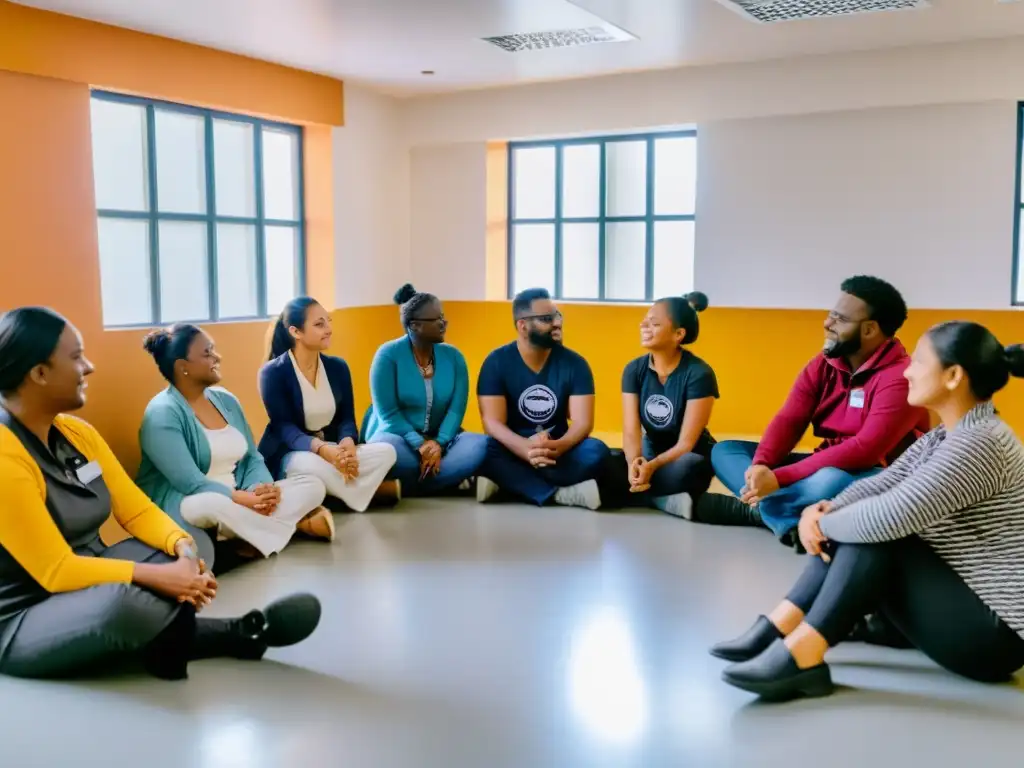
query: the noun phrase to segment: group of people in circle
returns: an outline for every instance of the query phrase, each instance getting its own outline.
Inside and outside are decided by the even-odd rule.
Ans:
[[[404,286],[396,295],[404,334],[377,350],[369,374],[372,404],[357,422],[350,368],[328,352],[333,334],[329,313],[311,297],[293,299],[274,322],[258,385],[269,423],[257,443],[237,398],[219,386],[221,358],[206,331],[186,323],[150,333],[143,344],[168,384],[147,406],[140,430],[142,462],[133,484],[94,428],[68,414],[83,406],[91,366],[76,328],[50,309],[18,308],[0,318],[0,603],[0,673],[32,677],[65,676],[132,659],[160,678],[184,678],[189,660],[217,656],[260,659],[267,648],[299,642],[316,628],[321,606],[312,595],[294,595],[233,620],[196,617],[216,594],[216,577],[238,562],[279,553],[295,536],[333,540],[333,508],[361,512],[375,504],[395,505],[402,496],[474,492],[479,503],[505,495],[532,503],[605,509],[644,505],[693,522],[761,527],[809,558],[806,570],[787,598],[740,637],[713,647],[712,654],[734,663],[722,675],[731,684],[773,700],[832,691],[825,650],[850,639],[918,648],[951,670],[984,682],[1004,679],[1024,665],[1024,449],[990,402],[1011,376],[1024,375],[1024,351],[1002,346],[986,328],[971,322],[947,322],[928,331],[911,358],[896,336],[908,313],[899,291],[878,277],[858,276],[845,281],[824,325],[824,346],[805,368],[759,443],[715,441],[708,427],[720,389],[712,367],[687,349],[699,336],[704,294],[662,298],[649,308],[639,328],[644,353],[625,366],[622,377],[622,449],[614,451],[594,436],[594,378],[585,358],[563,345],[563,318],[547,290],[526,290],[511,302],[516,339],[486,356],[475,387],[485,435],[462,429],[471,387],[465,356],[444,340],[447,323],[438,297]],[[111,513],[134,538],[112,546],[103,544],[98,530]],[[822,443],[812,454],[795,452],[809,426]],[[716,475],[731,494],[708,491]],[[758,351],[748,351],[756,375]]]

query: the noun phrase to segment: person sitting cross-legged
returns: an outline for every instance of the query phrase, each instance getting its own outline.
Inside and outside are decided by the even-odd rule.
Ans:
[[[513,315],[519,339],[492,352],[484,362],[478,380],[477,392],[484,426],[489,437],[487,453],[477,482],[477,499],[483,503],[499,489],[540,506],[552,501],[562,505],[599,509],[601,501],[596,478],[608,456],[608,446],[589,435],[593,428],[594,386],[591,368],[581,356],[562,345],[562,316],[546,289],[529,289],[518,294],[513,301]]]
[[[694,520],[714,524],[767,525],[785,544],[797,545],[795,531],[801,511],[808,505],[835,496],[858,478],[869,476],[890,463],[930,427],[926,411],[907,402],[907,383],[903,376],[910,358],[895,334],[907,319],[907,305],[894,286],[876,277],[858,276],[844,281],[838,301],[824,322],[825,348],[803,369],[781,411],[772,419],[759,444],[737,441],[721,442],[712,450],[712,463],[717,477],[737,498],[711,493],[704,495],[694,509]],[[795,448],[810,425],[822,443],[813,454],[793,453]]]

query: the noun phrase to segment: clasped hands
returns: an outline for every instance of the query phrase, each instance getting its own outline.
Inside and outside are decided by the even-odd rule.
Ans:
[[[561,444],[557,441],[552,439],[547,431],[542,431],[536,433],[527,439],[526,458],[533,468],[541,468],[554,466],[558,457],[563,451]]]
[[[435,440],[429,439],[424,441],[418,449],[420,460],[420,480],[425,479],[429,475],[437,475],[440,470],[443,451],[441,445]]]
[[[346,437],[337,444],[323,442],[317,449],[316,454],[335,467],[346,482],[353,480],[359,476],[359,464],[355,442],[350,438]]]
[[[808,554],[814,556],[820,556],[826,563],[830,561],[830,555],[822,548],[828,541],[820,529],[820,519],[832,510],[832,503],[828,501],[822,501],[808,507],[802,512],[798,528],[798,532],[801,543]]]
[[[237,490],[232,493],[232,500],[264,516],[270,516],[277,508],[281,500],[281,490],[275,483],[260,483],[247,490]]]
[[[157,589],[174,598],[180,603],[192,604],[197,612],[211,603],[216,596],[217,584],[215,577],[208,570],[204,561],[198,557],[194,542],[190,539],[180,539],[175,545],[176,561],[165,566],[162,584],[156,585]]]
[[[631,493],[642,493],[648,491],[651,486],[651,479],[658,467],[654,460],[648,460],[641,455],[633,459],[629,466],[628,480],[629,479]]]

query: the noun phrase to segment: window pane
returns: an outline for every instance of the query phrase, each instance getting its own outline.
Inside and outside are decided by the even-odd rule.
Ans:
[[[207,227],[206,223],[161,221],[159,225],[160,311],[160,322],[165,323],[185,320],[200,321],[210,318],[208,257],[207,250]]]
[[[675,137],[655,141],[654,213],[658,215],[689,215],[695,213],[696,182],[696,165],[697,161],[695,137]]]
[[[91,126],[96,203],[98,208],[134,211],[148,210],[146,136],[146,112],[144,107],[96,99],[91,99]]]
[[[513,219],[533,218],[555,218],[555,149],[551,147],[534,147],[514,150],[513,157]]]
[[[691,221],[659,221],[654,223],[654,297],[680,295],[693,290],[694,266],[694,244],[695,224]]]
[[[600,177],[600,145],[568,145],[563,148],[562,201],[562,217],[599,217]]]
[[[298,295],[298,229],[293,227],[267,226],[265,232],[265,256],[267,303],[267,313],[273,315],[279,313],[287,302]]]
[[[155,115],[157,190],[157,205],[160,212],[187,213],[206,213],[205,134],[205,119],[199,116],[157,109]]]
[[[217,214],[224,216],[255,217],[254,128],[252,124],[217,119],[213,123],[216,208]]]
[[[594,299],[599,297],[599,223],[562,224],[562,297],[572,299]]]
[[[1017,256],[1017,281],[1015,297],[1015,301],[1019,303],[1024,301],[1024,210],[1021,212],[1022,222],[1021,228],[1020,226]]]
[[[256,226],[232,224],[217,224],[217,234],[218,318],[252,317],[258,315],[256,257]]]
[[[151,298],[149,224],[145,221],[117,219],[102,217],[98,219],[98,236],[101,276],[101,292],[104,324],[109,326],[153,323]]]
[[[605,285],[607,298],[625,300],[644,300],[646,295],[645,258],[646,236],[646,224],[642,222],[613,222],[606,225],[606,244]]]
[[[647,141],[614,141],[606,144],[606,173],[607,195],[606,216],[642,216],[646,214]]]
[[[554,246],[555,233],[553,224],[522,224],[513,226],[513,293],[529,288],[542,287],[554,292],[555,282]]]
[[[299,189],[299,135],[295,132],[272,128],[262,128],[263,156],[264,214],[266,218],[273,219],[297,221],[299,217],[298,193]]]

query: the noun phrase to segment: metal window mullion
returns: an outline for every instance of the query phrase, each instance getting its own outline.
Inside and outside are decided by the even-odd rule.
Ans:
[[[599,228],[598,261],[599,282],[598,287],[598,299],[602,301],[606,299],[606,223],[606,168],[607,164],[606,151],[606,142],[601,141],[600,147],[599,192],[598,224]]]
[[[655,188],[655,176],[654,172],[655,154],[654,138],[648,138],[646,142],[646,194],[645,217],[646,226],[645,247],[645,298],[648,302],[653,300],[654,286],[654,219],[653,215]]]
[[[294,266],[296,273],[296,283],[300,294],[309,295],[313,293],[312,286],[307,284],[306,246],[305,205],[305,173],[304,164],[305,128],[300,128],[298,134],[297,182],[299,230],[297,234],[298,253],[296,254],[297,262]],[[332,291],[335,286],[330,286]]]
[[[514,161],[515,151],[510,147],[507,151],[507,240],[506,244],[507,254],[507,286],[506,293],[510,299],[514,297],[515,279],[514,237],[515,233],[514,186],[515,165]]]
[[[257,316],[264,317],[268,315],[267,298],[266,271],[266,237],[264,211],[264,182],[262,156],[263,151],[262,132],[261,126],[257,123],[254,127],[254,175],[256,190],[256,276],[257,298]]]
[[[562,231],[561,218],[563,207],[563,148],[560,144],[555,146],[555,211],[554,234],[554,266],[555,272],[554,293],[556,298],[562,298]]]
[[[1021,266],[1021,250],[1020,246],[1022,219],[1024,215],[1024,200],[1022,200],[1022,171],[1022,163],[1024,163],[1024,103],[1018,105],[1018,117],[1016,141],[1017,145],[1017,159],[1015,177],[1015,194],[1011,280],[1011,306],[1020,306],[1024,301],[1018,289]]]
[[[217,245],[216,220],[216,188],[214,154],[214,136],[213,117],[208,114],[204,118],[207,215],[207,253],[209,304],[210,317],[212,321],[220,320],[219,301],[219,266]]]
[[[147,152],[147,173],[149,201],[149,229],[151,304],[151,319],[154,324],[162,323],[161,308],[159,242],[157,164],[155,113],[155,107],[151,104],[147,104],[146,110]]]

